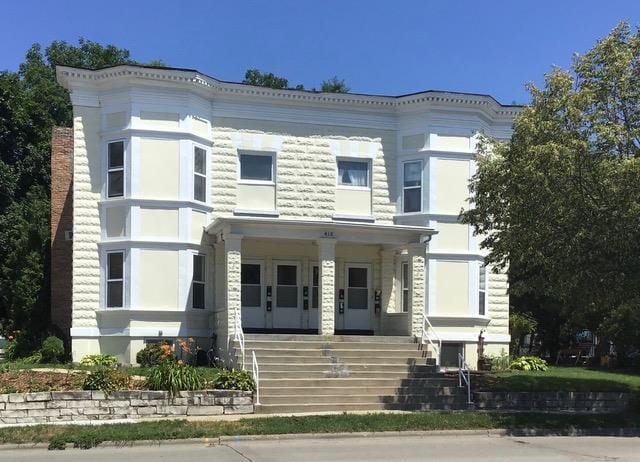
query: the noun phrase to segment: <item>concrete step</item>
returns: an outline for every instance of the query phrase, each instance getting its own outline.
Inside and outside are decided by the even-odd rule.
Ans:
[[[345,364],[365,364],[373,362],[382,364],[405,365],[426,365],[430,363],[435,364],[435,359],[429,358],[413,358],[390,356],[376,356],[375,358],[367,357],[359,357],[337,358],[338,361]],[[272,356],[259,356],[259,365],[261,368],[271,364],[280,364],[284,363],[293,364],[307,364],[311,363],[330,364],[336,362],[336,357],[303,356],[277,355]]]
[[[431,377],[421,378],[384,377],[372,378],[346,377],[292,378],[279,377],[271,378],[261,376],[260,377],[260,385],[261,389],[264,387],[303,387],[301,388],[314,387],[322,388],[329,387],[374,387],[378,388],[385,387],[403,388],[404,387],[423,387],[423,388],[448,386],[447,387],[457,386],[458,381],[454,379],[435,375]]]
[[[440,405],[453,405],[466,403],[466,395],[462,395],[435,397],[428,398],[422,395],[403,395],[399,396],[391,395],[363,394],[358,394],[346,396],[342,395],[289,396],[265,396],[261,394],[260,398],[261,404],[267,405],[272,404],[287,404],[294,405],[303,404],[307,405],[314,404],[329,404],[333,403],[352,404],[368,404],[379,403],[419,405],[423,404]]]
[[[285,356],[330,357],[348,358],[353,357],[389,357],[412,358],[426,358],[431,356],[430,352],[423,350],[417,350],[407,351],[399,350],[369,349],[365,350],[357,349],[335,349],[325,352],[318,349],[294,349],[290,350],[275,348],[263,348],[245,349],[245,355],[251,355],[251,352],[255,352],[257,358],[272,356]],[[236,355],[240,355],[240,349],[235,349]]]
[[[326,370],[306,371],[295,371],[278,370],[260,371],[260,380],[264,379],[291,378],[289,379],[304,378],[344,378],[342,377],[375,379],[386,378],[404,379],[419,378],[434,378],[438,375],[431,372],[423,371],[414,372],[410,371],[354,371],[340,369],[333,371]]]
[[[416,386],[404,387],[354,387],[350,386],[310,387],[266,387],[261,384],[260,391],[260,397],[275,396],[303,396],[307,397],[333,395],[350,396],[359,394],[370,395],[418,395],[428,398],[442,396],[456,396],[461,393],[466,393],[466,389],[455,386],[421,387]]]
[[[341,362],[329,363],[309,362],[311,363],[263,363],[260,367],[260,374],[277,371],[314,372],[378,372],[383,373],[388,372],[411,373],[436,373],[436,366],[400,364],[371,364],[367,363],[357,364],[346,364]]]
[[[336,403],[312,404],[269,404],[256,406],[256,413],[263,414],[313,413],[326,412],[378,411],[383,410],[408,411],[449,410],[456,410],[467,409],[467,404],[432,404],[428,403],[416,404],[392,403],[348,403],[334,402]]]
[[[380,349],[391,350],[413,351],[418,350],[428,350],[427,345],[412,343],[397,343],[375,342],[347,342],[325,341],[281,341],[259,340],[245,340],[245,350],[266,348],[277,349],[317,349],[321,350],[342,349],[376,350]],[[234,347],[239,348],[239,342],[234,342]]]
[[[410,336],[383,336],[351,335],[344,335],[324,336],[309,334],[245,334],[245,342],[254,341],[288,341],[319,342],[347,342],[370,343],[392,343],[417,344],[415,338]]]

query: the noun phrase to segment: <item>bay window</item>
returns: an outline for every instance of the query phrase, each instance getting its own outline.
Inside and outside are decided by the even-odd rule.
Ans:
[[[420,212],[422,209],[422,161],[412,161],[403,163],[403,213]]]
[[[124,251],[115,251],[107,253],[106,284],[106,306],[109,308],[122,308],[124,305]]]
[[[107,192],[107,197],[124,197],[124,141],[116,141],[108,144],[108,151]]]

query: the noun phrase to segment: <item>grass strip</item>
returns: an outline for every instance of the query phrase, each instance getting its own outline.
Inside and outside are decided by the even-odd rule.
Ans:
[[[640,414],[577,415],[530,413],[425,412],[401,414],[354,414],[251,418],[234,421],[160,421],[94,426],[71,425],[67,426],[45,425],[26,427],[16,427],[0,429],[0,443],[49,443],[50,449],[63,449],[68,442],[79,448],[90,448],[106,441],[121,443],[139,440],[165,440],[199,438],[213,438],[223,436],[322,433],[437,430],[488,429],[501,428],[514,429],[627,428],[640,427]]]

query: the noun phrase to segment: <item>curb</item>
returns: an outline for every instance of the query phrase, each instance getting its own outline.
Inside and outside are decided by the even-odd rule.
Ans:
[[[640,437],[640,427],[622,428],[599,428],[587,429],[570,427],[562,429],[529,428],[515,429],[498,429],[447,430],[413,431],[393,431],[338,433],[307,433],[291,434],[223,436],[210,438],[203,438],[164,440],[106,441],[98,444],[95,448],[150,447],[172,445],[203,445],[212,446],[237,442],[266,441],[282,441],[312,439],[333,439],[403,437],[473,436],[504,437],[514,436],[519,437],[566,436],[572,437],[595,436],[626,437]],[[48,443],[23,443],[21,444],[0,444],[0,452],[10,450],[37,449],[48,449]],[[66,449],[75,449],[72,443],[67,443]]]

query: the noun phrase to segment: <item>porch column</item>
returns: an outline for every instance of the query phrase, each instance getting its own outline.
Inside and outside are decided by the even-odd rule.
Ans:
[[[228,342],[231,343],[235,334],[235,329],[236,317],[241,321],[241,249],[242,235],[234,234],[226,234],[224,238],[225,264],[226,284],[225,298],[226,302],[226,315]]]
[[[395,307],[395,261],[396,253],[394,250],[384,249],[380,251],[381,259],[381,276],[382,280],[381,285],[382,298],[381,303],[381,310],[383,314],[391,312],[396,312]]]
[[[319,288],[320,300],[318,312],[318,329],[320,335],[334,335],[335,331],[335,252],[336,240],[331,238],[319,238],[317,242],[319,252],[318,256],[319,266]]]
[[[426,296],[425,291],[426,284],[425,255],[426,249],[424,244],[413,244],[408,247],[409,260],[411,279],[411,292],[409,312],[409,334],[416,337],[422,337],[423,318],[425,307]]]

